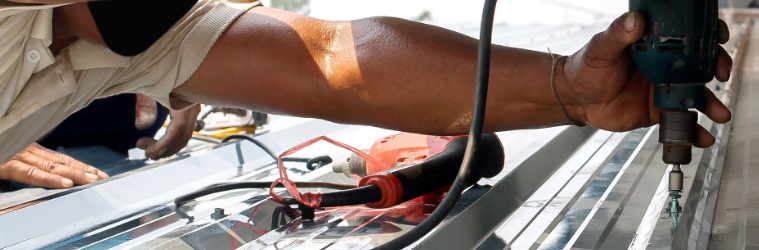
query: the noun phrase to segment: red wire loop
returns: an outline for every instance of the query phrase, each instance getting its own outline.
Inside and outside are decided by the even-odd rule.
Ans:
[[[270,191],[270,195],[277,201],[282,202],[282,197],[274,192],[274,187],[281,182],[291,196],[300,203],[310,208],[319,209],[321,200],[321,193],[309,193],[311,192],[302,193],[298,192],[296,185],[290,180],[286,172],[282,159],[285,157],[295,153],[310,145],[319,141],[323,140],[334,145],[348,150],[356,154],[368,162],[385,167],[385,169],[390,169],[385,164],[370,156],[362,151],[350,146],[333,140],[325,136],[321,136],[302,143],[282,153],[278,158],[278,166],[280,177],[271,184]]]

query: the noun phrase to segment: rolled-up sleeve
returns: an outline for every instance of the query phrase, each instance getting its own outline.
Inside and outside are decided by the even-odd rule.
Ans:
[[[117,75],[118,80],[101,95],[106,96],[127,92],[144,94],[150,96],[166,107],[173,110],[182,110],[190,107],[195,104],[170,96],[171,92],[189,79],[199,67],[215,43],[224,31],[241,15],[251,8],[260,5],[259,1],[239,0],[235,1],[223,1],[217,4],[211,0],[197,5],[187,15],[145,52],[130,59],[129,66]]]

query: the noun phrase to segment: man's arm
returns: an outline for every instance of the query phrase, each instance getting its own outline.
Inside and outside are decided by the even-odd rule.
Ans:
[[[371,18],[345,22],[324,21],[270,8],[254,8],[240,18],[223,34],[192,78],[174,91],[172,95],[188,101],[223,106],[243,107],[268,112],[326,119],[339,122],[371,125],[405,131],[432,134],[463,134],[468,130],[474,94],[477,41],[461,34],[441,28],[394,18]],[[615,20],[608,30],[595,36],[587,46],[567,59],[561,59],[556,70],[556,89],[572,120],[610,131],[626,131],[658,123],[658,112],[651,99],[651,83],[645,80],[633,64],[627,46],[642,36],[645,25],[641,13],[628,13]],[[570,123],[559,109],[550,87],[552,57],[548,54],[494,45],[492,53],[491,78],[485,128],[488,132],[550,126]],[[717,122],[728,122],[731,112],[708,90],[705,114]],[[718,62],[717,79],[725,81],[729,78],[732,61],[723,49]],[[706,130],[700,129],[698,147],[711,145],[714,139]]]
[[[399,130],[433,134],[460,134],[468,130],[474,93],[477,46],[476,40],[461,34],[441,28],[394,18],[371,18],[348,22],[335,22],[318,20],[274,9],[256,8],[241,17],[224,33],[193,77],[174,92],[176,96],[189,101],[225,106],[238,106],[267,112],[321,118],[339,122],[375,125]],[[568,123],[553,98],[550,85],[551,56],[545,53],[496,46],[493,51],[492,76],[486,126],[489,131],[556,125]],[[561,95],[573,116],[582,117],[582,111],[572,106],[571,96]],[[565,92],[561,76],[556,87]]]
[[[473,99],[477,50],[477,40],[445,29],[395,18],[371,18],[345,22],[323,21],[279,10],[259,7],[251,10],[236,20],[223,34],[190,80],[174,91],[172,95],[187,101],[222,106],[232,106],[268,112],[326,119],[338,122],[371,125],[405,131],[432,134],[462,134],[467,131]],[[556,71],[557,92],[573,120],[610,131],[626,131],[658,123],[658,109],[653,106],[651,83],[645,80],[633,64],[627,46],[641,37],[645,24],[640,13],[628,13],[613,22],[607,31],[597,34],[581,51],[559,61]],[[560,111],[551,91],[550,82],[552,60],[549,54],[498,46],[493,47],[490,92],[485,126],[487,131],[493,131],[550,126],[570,123]],[[724,123],[730,119],[730,112],[710,91],[706,92],[706,106],[702,111],[715,122]],[[57,21],[58,26],[67,27],[77,37],[97,42],[97,31],[93,26],[69,21]],[[724,82],[729,78],[732,60],[722,49],[718,62],[717,79]],[[703,147],[711,145],[715,139],[702,127],[697,145]],[[76,13],[78,4],[56,9],[59,18],[68,12]],[[83,15],[69,15],[75,21]]]

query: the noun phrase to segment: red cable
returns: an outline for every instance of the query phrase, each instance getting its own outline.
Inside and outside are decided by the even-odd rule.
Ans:
[[[325,136],[321,136],[302,143],[282,153],[278,158],[278,167],[280,174],[280,178],[279,178],[273,182],[270,188],[270,195],[277,201],[282,202],[282,197],[278,195],[274,192],[274,187],[281,182],[291,196],[300,203],[308,207],[316,209],[320,209],[321,193],[313,193],[307,192],[302,194],[298,192],[297,188],[293,182],[289,178],[283,163],[282,158],[291,155],[316,142],[323,140],[339,147],[349,150],[365,160],[374,164],[385,167],[385,169],[389,169],[389,167],[365,153],[348,145],[335,141]]]

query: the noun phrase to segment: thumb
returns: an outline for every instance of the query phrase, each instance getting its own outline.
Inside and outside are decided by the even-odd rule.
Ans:
[[[631,11],[621,16],[614,21],[607,30],[594,36],[589,45],[587,53],[592,59],[604,59],[609,60],[619,58],[629,45],[639,40],[642,36],[645,30],[645,21],[642,14],[635,11]]]
[[[135,124],[136,128],[141,129],[147,129],[155,123],[157,116],[157,106],[156,101],[150,97],[140,94],[136,94],[135,119]]]

